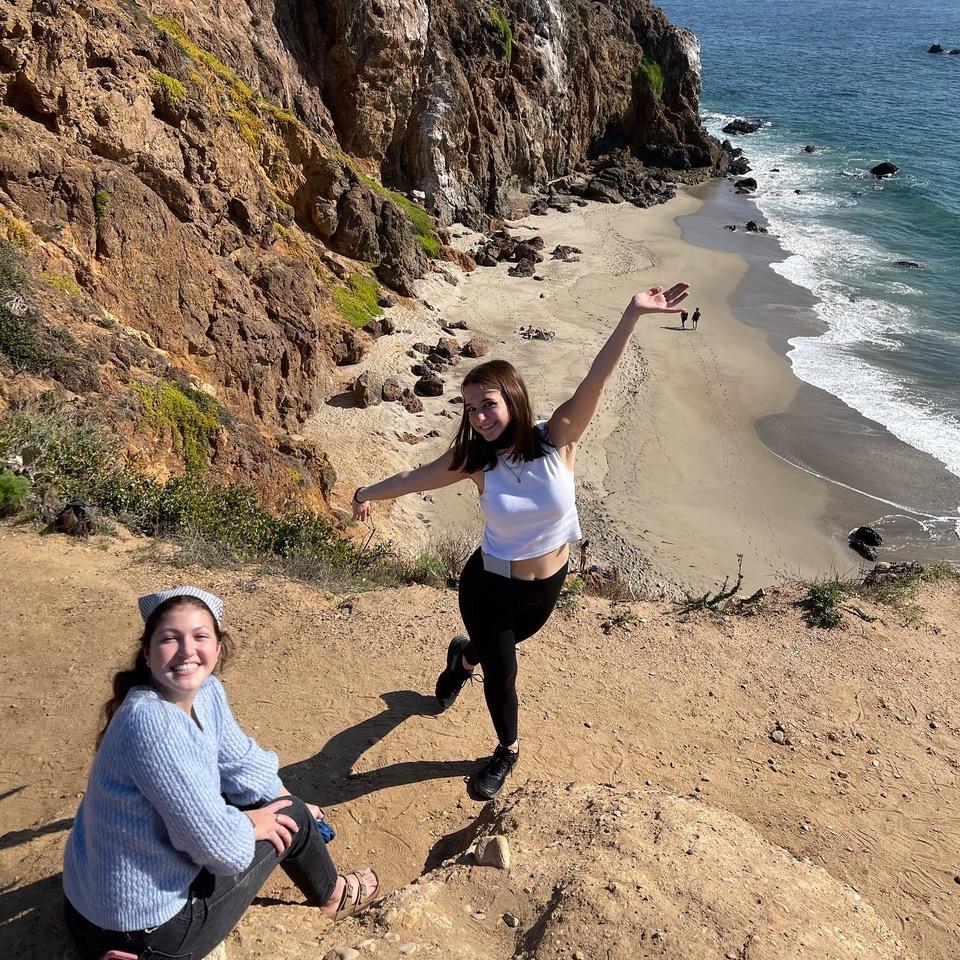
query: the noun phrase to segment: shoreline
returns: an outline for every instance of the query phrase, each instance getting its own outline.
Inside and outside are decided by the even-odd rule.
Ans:
[[[960,561],[960,481],[942,462],[902,441],[882,425],[865,417],[835,396],[794,376],[799,386],[795,398],[787,410],[759,418],[756,424],[757,437],[771,452],[796,468],[837,487],[864,497],[870,515],[858,522],[876,528],[885,537],[880,559],[895,559],[900,552],[917,561]],[[746,256],[750,264],[747,276],[731,302],[739,320],[766,333],[770,347],[792,365],[787,354],[793,337],[820,335],[826,328],[813,311],[816,295],[782,276],[771,267],[787,257],[776,236],[723,231],[723,222],[766,221],[751,197],[737,196],[726,182],[716,181],[699,189],[711,193],[710,211],[697,222],[687,221],[680,223],[685,241],[710,249],[729,249]]]
[[[774,426],[802,417],[806,386],[793,375],[788,358],[776,346],[788,337],[747,322],[741,315],[758,279],[754,253],[702,245],[688,236],[706,236],[721,211],[710,206],[726,185],[722,180],[683,191],[670,203],[647,209],[596,204],[508,225],[515,235],[543,235],[545,261],[537,266],[544,282],[507,277],[507,263],[466,274],[446,263],[417,284],[424,306],[392,308],[398,334],[378,340],[360,365],[339,371],[342,387],[368,368],[410,382],[408,346],[418,338],[433,343],[441,333],[439,319],[467,321],[460,341],[479,334],[491,341],[489,356],[511,359],[527,379],[537,416],[545,416],[572,393],[633,292],[659,282],[691,282],[690,308],[700,305],[704,319],[698,332],[683,331],[669,315],[641,317],[630,347],[578,452],[577,487],[584,537],[590,541],[589,561],[619,568],[647,596],[681,597],[686,589],[703,592],[736,575],[738,553],[744,553],[744,590],[769,585],[772,580],[848,574],[859,569],[861,559],[846,546],[847,531],[876,517],[876,501],[800,469],[779,452],[769,436]],[[311,422],[310,429],[323,437],[345,490],[440,456],[455,432],[461,409],[449,403],[472,360],[447,370],[445,396],[424,401],[425,411],[412,417],[391,403],[358,411],[335,396]],[[478,506],[472,490],[462,484],[375,507],[377,538],[390,539],[414,556],[445,538],[478,543],[481,526]],[[792,320],[808,315],[810,294],[779,278]],[[579,263],[552,262],[548,253],[558,243],[574,244],[584,251]],[[528,323],[557,331],[553,342],[523,341],[515,331]],[[478,235],[454,226],[455,246],[470,249]],[[435,429],[440,435],[409,446],[397,438],[405,432],[422,436]],[[383,443],[359,444],[356,439],[379,435]],[[721,231],[741,244],[744,236]]]

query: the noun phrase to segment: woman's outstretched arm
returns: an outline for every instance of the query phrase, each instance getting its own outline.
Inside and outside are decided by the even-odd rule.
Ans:
[[[589,371],[573,396],[559,406],[549,420],[548,431],[552,443],[559,447],[578,442],[597,410],[604,388],[622,356],[640,316],[650,313],[679,313],[682,309],[678,304],[687,297],[688,284],[680,282],[665,291],[663,287],[654,287],[633,297],[616,327],[596,357]]]
[[[451,470],[452,452],[449,450],[436,460],[415,469],[398,473],[375,484],[358,487],[354,494],[353,503],[353,516],[355,520],[366,519],[370,514],[369,502],[375,500],[386,500],[412,493],[442,488],[467,478],[467,474],[459,470]]]

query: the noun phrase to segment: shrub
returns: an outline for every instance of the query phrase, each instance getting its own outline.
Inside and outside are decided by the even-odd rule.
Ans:
[[[572,614],[576,609],[579,599],[586,591],[586,583],[584,579],[578,575],[574,575],[567,578],[557,603],[557,608],[563,613],[567,615]]]
[[[350,324],[359,329],[382,312],[378,304],[379,285],[369,277],[357,273],[349,277],[347,286],[336,287],[333,293],[333,299],[339,311]]]
[[[15,475],[9,470],[0,471],[0,516],[5,516],[19,511],[30,488],[30,482],[28,478]]]
[[[33,472],[36,491],[62,500],[79,499],[96,506],[100,512],[118,518],[137,531],[150,536],[189,537],[215,548],[220,556],[245,561],[250,559],[311,561],[315,569],[334,570],[347,579],[378,564],[386,554],[383,547],[362,555],[347,540],[341,539],[325,517],[305,511],[274,516],[262,507],[255,491],[247,485],[220,485],[198,471],[158,482],[134,472],[126,464],[118,441],[103,437],[96,428],[74,416],[19,412],[0,419],[0,456],[20,455]]]
[[[200,391],[166,380],[162,380],[152,386],[135,382],[133,389],[143,405],[147,422],[163,433],[169,433],[182,454],[188,470],[198,470],[206,464],[210,440],[220,421],[220,408],[214,399]]]
[[[186,97],[187,89],[183,83],[175,78],[157,70],[151,70],[150,75],[154,90],[154,100],[157,106],[169,111]]]
[[[437,586],[443,586],[447,579],[447,566],[441,557],[427,552],[419,556],[404,579],[411,583],[426,584]]]
[[[662,95],[664,84],[663,72],[661,67],[655,60],[644,54],[640,64],[634,68],[634,78],[657,96]]]
[[[829,629],[839,626],[843,619],[841,606],[847,598],[838,580],[831,581],[817,581],[811,584],[807,594],[801,604],[806,611],[804,619],[808,626]]]
[[[502,40],[502,50],[504,58],[508,64],[511,62],[512,52],[513,31],[505,12],[502,8],[494,6],[489,9],[489,13],[490,21],[499,32]]]

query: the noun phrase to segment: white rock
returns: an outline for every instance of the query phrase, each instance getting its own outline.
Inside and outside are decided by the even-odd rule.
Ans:
[[[480,841],[477,846],[474,855],[477,864],[491,866],[504,870],[509,870],[511,863],[509,845],[506,837],[500,836],[493,836]]]

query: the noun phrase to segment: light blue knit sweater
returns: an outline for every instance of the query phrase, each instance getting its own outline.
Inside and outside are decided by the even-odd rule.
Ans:
[[[65,848],[64,894],[80,914],[101,927],[125,932],[157,926],[177,915],[187,901],[189,887],[202,866],[217,876],[238,874],[252,862],[255,841],[252,823],[241,811],[225,802],[221,793],[232,803],[246,805],[277,797],[282,789],[276,754],[263,750],[236,725],[220,681],[212,675],[201,685],[193,709],[203,728],[149,687],[133,687],[114,716],[93,762],[87,789]]]

